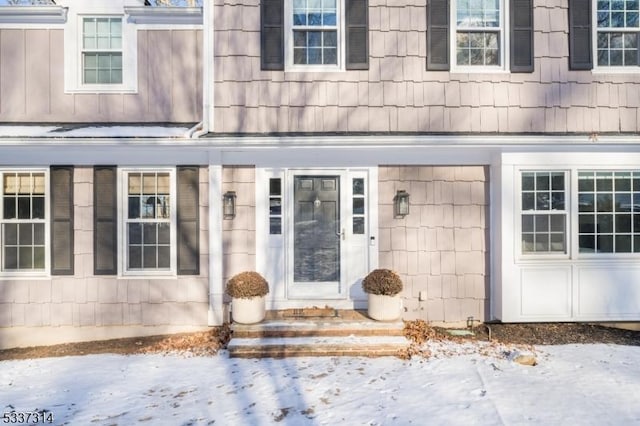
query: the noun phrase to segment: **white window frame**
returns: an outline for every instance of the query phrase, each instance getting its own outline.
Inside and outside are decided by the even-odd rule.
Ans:
[[[99,19],[106,19],[111,25],[111,21],[120,21],[121,31],[119,35],[122,43],[122,29],[123,21],[122,17],[114,17],[110,16],[106,17],[85,17],[82,18],[82,39],[80,43],[81,49],[81,56],[80,60],[81,66],[81,74],[82,84],[85,86],[100,84],[109,85],[119,85],[123,83],[124,79],[122,63],[120,70],[121,70],[120,83],[88,83],[85,81],[86,67],[86,56],[93,54],[121,54],[121,62],[122,62],[123,48],[122,44],[119,48],[101,48],[97,46],[93,48],[87,48],[84,44],[84,38],[86,35],[84,31],[84,27],[88,20],[95,20],[96,32],[97,37],[97,24]],[[110,27],[109,35],[110,39],[113,35]],[[96,73],[100,68],[96,67]],[[96,79],[99,77],[96,74]]]
[[[345,22],[345,0],[336,0],[337,4],[336,9],[337,16],[336,17],[337,23],[336,27],[337,33],[337,64],[326,64],[328,65],[318,64],[309,65],[301,64],[294,64],[294,40],[293,33],[294,29],[293,20],[293,0],[284,0],[284,6],[285,24],[284,29],[285,33],[284,37],[285,49],[285,72],[332,72],[345,71],[345,62],[346,52],[345,33],[346,29]],[[309,27],[311,31],[315,27]],[[324,27],[316,27],[315,28],[321,29]]]
[[[118,250],[119,254],[118,259],[118,267],[119,275],[124,276],[138,277],[159,276],[175,277],[177,273],[177,220],[176,191],[177,187],[176,178],[176,172],[175,168],[167,168],[138,167],[134,168],[118,168]],[[150,173],[148,172],[161,173],[169,173],[170,185],[170,192],[169,196],[170,204],[170,269],[158,269],[128,270],[128,237],[127,233],[128,213],[128,178],[129,173]]]
[[[514,230],[515,230],[515,247],[516,259],[521,260],[562,259],[570,259],[573,247],[572,242],[574,238],[572,225],[573,221],[572,198],[572,186],[574,170],[570,169],[553,167],[555,168],[534,167],[532,168],[525,168],[516,170],[516,178],[515,187],[516,195],[515,199],[517,204]],[[545,173],[564,173],[565,181],[565,207],[564,211],[544,210],[523,211],[522,206],[522,174],[531,172],[532,173],[540,172]],[[537,211],[541,214],[552,214],[563,215],[565,218],[565,252],[524,252],[522,244],[522,217],[529,214],[535,215]]]
[[[457,65],[457,34],[458,30],[457,21],[457,0],[451,0],[450,5],[450,43],[449,50],[450,54],[451,72],[456,73],[508,73],[509,69],[508,65],[510,59],[509,52],[509,1],[504,0],[500,0],[500,16],[499,20],[500,24],[496,32],[500,32],[499,40],[500,46],[499,50],[500,66],[490,66],[484,65],[480,66],[462,65]],[[478,31],[487,31],[478,27]]]
[[[101,2],[94,0],[85,0],[74,7],[69,7],[68,19],[64,29],[65,93],[137,93],[137,51],[138,47],[136,27],[134,23],[129,22],[122,6],[115,1]],[[123,77],[122,84],[83,84],[83,64],[82,60],[83,44],[83,18],[122,18],[122,66]]]
[[[593,66],[592,72],[595,73],[622,74],[633,74],[640,73],[640,66],[623,66],[599,65],[598,62],[598,45],[597,47],[599,29],[597,11],[598,11],[597,2],[599,0],[592,0],[591,6],[592,8],[592,44]],[[602,32],[617,32],[626,33],[631,32],[636,33],[640,33],[640,19],[638,29],[631,29],[624,27],[619,28],[615,27],[607,27],[607,29],[603,29]],[[640,57],[640,42],[637,48],[638,54]]]
[[[0,192],[0,278],[27,277],[45,277],[50,276],[50,249],[51,245],[50,240],[50,197],[49,168],[2,168],[0,171],[0,183],[2,186]],[[5,223],[22,223],[44,223],[44,268],[36,270],[4,270],[4,239],[3,232],[5,227],[1,226]],[[18,219],[4,220],[4,175],[7,173],[40,173],[44,174],[44,209],[45,215],[44,219],[36,219],[22,220]]]
[[[580,252],[579,238],[580,234],[579,229],[579,208],[577,201],[574,217],[575,223],[575,256],[580,259],[587,259],[591,260],[632,259],[640,257],[640,252]],[[610,172],[614,173],[619,172],[635,172],[640,171],[640,168],[619,168],[581,167],[577,167],[571,171],[575,174],[576,185],[575,186],[575,199],[578,200],[579,194],[579,190],[578,185],[580,172]],[[618,235],[615,231],[615,220],[613,226],[614,227],[613,236]],[[630,211],[632,224],[634,212]],[[632,243],[633,247],[633,237],[637,234],[631,233]],[[616,192],[612,190],[614,197],[614,204]],[[597,216],[595,211],[593,216]],[[610,213],[615,216],[615,212]]]

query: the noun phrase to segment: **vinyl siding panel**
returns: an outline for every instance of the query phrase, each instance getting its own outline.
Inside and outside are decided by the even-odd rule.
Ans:
[[[456,73],[426,70],[426,0],[405,0],[390,2],[375,0],[369,1],[369,69],[321,73],[266,71],[260,70],[260,52],[256,47],[260,38],[259,3],[253,0],[236,0],[233,5],[215,0],[215,131],[219,133],[355,132],[483,132],[489,133],[556,132],[638,132],[640,128],[637,122],[640,79],[638,74],[594,74],[589,71],[569,71],[568,0],[534,0],[534,71],[530,73]]]
[[[190,123],[201,121],[202,87],[202,32],[197,30],[142,30],[138,32],[138,92],[134,94],[105,94],[83,93],[70,94],[64,92],[64,36],[62,30],[31,29],[0,29],[0,122],[32,122],[36,123],[57,122],[161,122]]]

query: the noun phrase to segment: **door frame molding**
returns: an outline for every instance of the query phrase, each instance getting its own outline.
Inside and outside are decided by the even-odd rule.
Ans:
[[[256,270],[266,278],[270,285],[270,292],[267,296],[267,309],[281,309],[306,307],[315,304],[324,306],[325,301],[331,300],[331,305],[340,309],[359,309],[367,307],[367,297],[361,289],[360,281],[367,272],[378,267],[378,166],[346,167],[288,167],[256,166],[255,193],[256,206],[255,217]],[[359,266],[360,271],[351,271],[341,267],[341,272],[347,274],[344,284],[344,297],[337,299],[325,299],[315,296],[290,298],[287,292],[288,280],[287,274],[289,258],[293,257],[286,252],[291,246],[285,241],[288,237],[286,220],[292,220],[288,208],[291,203],[289,189],[293,184],[292,174],[323,175],[332,175],[345,176],[341,182],[341,209],[349,206],[351,194],[351,177],[363,177],[367,180],[366,206],[367,210],[367,233],[362,237],[367,239],[368,250],[362,255],[367,257],[365,264]],[[283,221],[282,225],[283,235],[269,235],[269,182],[271,178],[282,179]],[[350,248],[350,244],[343,244],[341,255],[350,257],[348,263],[359,262],[344,247]],[[350,228],[350,221],[344,226]],[[352,230],[347,228],[349,237]]]

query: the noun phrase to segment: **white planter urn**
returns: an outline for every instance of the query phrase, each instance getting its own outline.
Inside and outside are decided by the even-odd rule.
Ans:
[[[398,320],[401,316],[401,311],[402,305],[400,295],[391,296],[385,295],[368,294],[368,314],[370,318],[380,321],[389,321]]]
[[[242,324],[252,324],[261,322],[265,317],[265,296],[257,296],[250,298],[232,298],[232,315],[233,321]]]

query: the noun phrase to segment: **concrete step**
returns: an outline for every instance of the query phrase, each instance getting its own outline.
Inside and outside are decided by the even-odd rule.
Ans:
[[[351,336],[324,336],[300,337],[233,338],[228,345],[229,356],[233,358],[278,358],[307,356],[311,357],[324,356],[359,356],[370,357],[397,356],[400,350],[408,348],[409,343],[403,336]]]
[[[404,325],[403,321],[382,322],[365,319],[355,320],[346,320],[339,318],[332,319],[322,318],[320,319],[280,319],[266,320],[257,324],[243,325],[235,323],[231,326],[233,338],[301,337],[322,336],[402,336]]]

